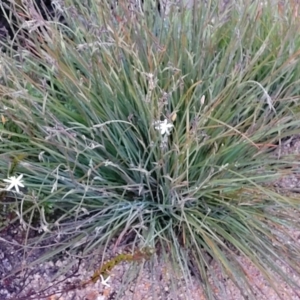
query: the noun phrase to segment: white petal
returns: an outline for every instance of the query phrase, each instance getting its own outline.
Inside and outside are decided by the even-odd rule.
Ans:
[[[14,184],[12,183],[5,189],[9,191],[14,187]]]
[[[24,187],[24,184],[22,182],[18,182],[17,186],[18,184],[20,187]]]
[[[20,174],[17,179],[18,181],[22,181],[21,180],[23,176],[23,174]]]
[[[16,183],[15,188],[16,192],[19,193],[19,188],[17,184]]]
[[[12,176],[14,177],[9,177],[8,179],[4,179],[3,181],[9,183],[11,183],[14,179],[16,177]]]

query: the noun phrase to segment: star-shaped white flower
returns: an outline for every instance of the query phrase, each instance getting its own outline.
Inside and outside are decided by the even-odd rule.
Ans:
[[[24,187],[22,179],[23,175],[24,174],[22,174],[17,177],[17,178],[14,176],[9,177],[8,179],[4,179],[3,181],[10,184],[9,185],[6,189],[8,191],[12,190],[14,188],[18,194],[20,192],[19,187],[20,185],[20,187]]]
[[[157,123],[159,124],[155,126],[155,129],[160,130],[160,132],[162,136],[165,134],[169,135],[170,133],[170,132],[174,126],[172,123],[168,123],[168,120],[166,119],[163,121]]]
[[[108,276],[105,280],[104,278],[101,274],[100,276],[101,280],[101,284],[102,284],[107,287],[111,287],[110,286],[108,283],[108,282],[110,278],[110,276]]]

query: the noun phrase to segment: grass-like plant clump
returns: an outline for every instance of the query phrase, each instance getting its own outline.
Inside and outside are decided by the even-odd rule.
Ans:
[[[234,2],[224,9],[215,1],[200,1],[191,8],[171,6],[166,14],[162,8],[161,15],[153,8],[129,7],[121,1],[115,9],[96,1],[86,5],[81,1],[66,1],[65,17],[69,27],[59,26],[54,22],[43,22],[48,30],[39,32],[32,26],[31,37],[35,42],[35,48],[29,52],[21,47],[2,54],[0,149],[1,179],[22,174],[24,187],[19,194],[9,190],[13,215],[8,222],[20,221],[25,230],[40,231],[39,240],[60,236],[60,242],[50,254],[54,255],[67,248],[76,251],[78,247],[86,253],[98,246],[104,252],[112,238],[117,245],[129,236],[133,252],[145,248],[151,248],[171,262],[175,271],[181,273],[187,284],[193,275],[200,280],[209,299],[214,297],[213,283],[222,289],[223,282],[217,280],[215,273],[208,276],[209,256],[237,286],[244,297],[255,298],[254,289],[238,261],[238,257],[246,257],[257,267],[276,290],[272,275],[278,274],[292,287],[298,287],[277,265],[278,260],[300,275],[298,250],[295,245],[283,243],[280,239],[292,228],[299,228],[298,216],[290,211],[299,211],[299,203],[286,191],[275,189],[273,182],[281,177],[297,172],[298,162],[290,157],[278,159],[274,151],[282,139],[296,134],[300,124],[299,98],[300,92],[300,38],[298,34],[299,22],[289,10],[276,12],[270,3],[262,7],[258,1]]]

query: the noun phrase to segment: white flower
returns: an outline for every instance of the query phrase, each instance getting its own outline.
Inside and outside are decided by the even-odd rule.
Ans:
[[[155,126],[155,129],[160,130],[161,135],[167,134],[168,135],[169,135],[171,130],[174,126],[172,123],[168,123],[168,120],[166,119],[163,121],[157,123],[159,124]]]
[[[100,276],[101,280],[101,284],[102,284],[107,287],[111,287],[110,286],[107,282],[109,281],[110,277],[109,275],[105,280],[104,278],[101,274]]]
[[[6,189],[8,191],[9,191],[14,188],[19,194],[20,190],[19,192],[19,186],[22,187],[24,187],[22,179],[23,175],[24,174],[22,174],[17,177],[17,178],[14,176],[9,177],[8,179],[4,179],[3,181],[10,184],[9,185]]]

